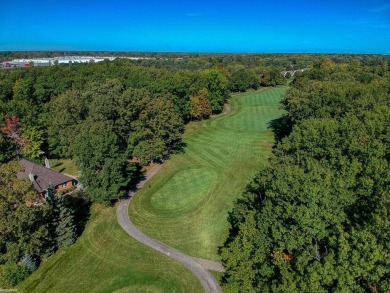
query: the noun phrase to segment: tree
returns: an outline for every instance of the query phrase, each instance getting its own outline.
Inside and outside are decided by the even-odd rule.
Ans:
[[[0,127],[0,132],[4,134],[14,146],[16,155],[19,156],[21,152],[21,148],[25,147],[26,143],[25,139],[22,136],[22,131],[20,119],[14,116],[12,117],[5,116],[5,126],[1,128]]]
[[[257,89],[259,85],[259,79],[256,73],[252,70],[250,70],[246,68],[243,68],[239,70],[232,73],[232,74],[229,78],[229,87],[231,91],[236,92],[242,92],[250,88]]]
[[[65,197],[61,197],[57,195],[55,191],[54,186],[50,183],[46,196],[46,204],[48,205],[49,209],[47,213],[47,225],[49,233],[49,241],[50,245],[48,245],[47,254],[49,255],[55,252],[59,248],[64,247],[68,247],[76,241],[77,237],[76,230],[76,226],[74,220],[74,214],[72,209],[68,205]]]
[[[87,120],[81,125],[79,133],[75,139],[74,146],[74,150],[76,161],[81,171],[81,175],[80,179],[87,191],[92,201],[98,202],[109,203],[123,195],[125,188],[131,180],[132,173],[134,169],[127,161],[124,151],[119,148],[119,140],[113,129],[112,125],[108,122],[95,122]]]
[[[323,70],[324,71],[328,71],[333,69],[337,66],[336,65],[330,58],[326,56],[322,56],[314,66],[315,68],[319,68]]]
[[[48,131],[48,141],[50,149],[53,153],[65,157],[72,157],[73,155],[71,146],[72,146],[74,139],[74,134],[77,130],[79,125],[88,117],[88,106],[91,101],[91,97],[88,95],[78,90],[70,90],[52,99],[48,106],[51,114],[47,125]]]
[[[119,118],[116,122],[115,127],[119,137],[126,137],[127,149],[128,155],[139,158],[142,164],[147,164],[154,160],[162,160],[169,155],[180,141],[182,133],[184,129],[182,120],[177,113],[173,103],[170,99],[163,97],[152,98],[149,92],[143,89],[135,89],[129,88],[120,96]]]
[[[33,101],[33,94],[34,76],[32,75],[26,78],[22,78],[18,80],[14,83],[13,90],[14,94],[13,95],[14,100],[23,101],[29,102]]]
[[[47,191],[45,200],[48,207],[46,214],[46,224],[48,232],[48,241],[46,251],[46,255],[50,256],[58,249],[58,245],[56,240],[57,236],[57,229],[59,220],[60,206],[60,200],[56,193],[55,189],[52,183],[50,181],[49,187]]]
[[[23,264],[27,271],[31,273],[37,269],[37,266],[36,261],[28,254],[26,252],[22,261]]]
[[[34,205],[33,203],[38,201],[38,195],[32,187],[31,181],[17,178],[17,172],[20,172],[22,167],[16,162],[12,161],[8,163],[0,165],[0,259],[0,263],[13,262],[18,262],[23,256],[26,251],[31,256],[43,255],[46,248],[48,232],[46,227],[45,216],[45,207],[42,205]]]
[[[128,144],[129,152],[131,155],[140,159],[141,164],[145,165],[155,161],[160,161],[165,159],[175,148],[181,139],[181,135],[184,130],[183,123],[179,116],[176,113],[173,104],[170,100],[166,100],[162,98],[156,98],[148,100],[150,101],[143,105],[137,119],[132,122],[131,126],[132,130],[129,136]],[[142,102],[145,102],[149,99],[146,99]]]
[[[195,119],[202,119],[210,117],[212,113],[211,107],[208,98],[208,92],[206,88],[204,88],[198,92],[198,95],[190,97],[189,106],[190,104],[190,113],[192,118]]]
[[[19,78],[14,84],[13,89],[13,96],[12,100],[7,103],[7,115],[14,116],[19,118],[26,123],[33,125],[42,109],[40,109],[34,95],[34,91],[35,75],[33,70],[28,77],[23,78]]]
[[[22,281],[27,277],[29,273],[28,272],[25,268],[24,266],[20,266],[15,263],[10,262],[4,265],[0,265],[0,287],[4,289],[10,289],[17,285],[18,283]]]
[[[390,289],[388,274],[389,259],[383,256],[389,254],[390,224],[388,219],[389,199],[388,187],[390,182],[389,171],[389,150],[390,109],[388,101],[388,91],[380,85],[367,85],[365,80],[333,82],[331,76],[343,70],[324,60],[318,67],[317,72],[296,80],[283,102],[293,126],[291,133],[278,144],[267,169],[263,170],[247,188],[242,199],[237,202],[230,216],[231,228],[229,237],[221,251],[221,256],[227,270],[223,280],[225,292],[386,292]],[[372,69],[360,67],[353,74],[355,78]]]
[[[45,201],[46,199],[46,203],[50,208],[50,209],[54,216],[52,217],[55,218],[58,213],[59,199],[59,198],[56,193],[55,189],[52,183],[50,181],[49,186],[49,187],[46,194]]]
[[[44,142],[44,132],[34,127],[28,127],[26,128],[25,128],[22,135],[22,139],[25,141],[25,145],[23,147],[23,155],[27,157],[33,159],[38,159],[41,153],[42,152],[41,147]]]
[[[95,121],[111,121],[114,126],[119,118],[119,98],[124,90],[124,86],[119,80],[113,79],[111,80],[107,80],[102,84],[96,84],[94,83],[90,85],[87,92],[91,97],[91,103],[89,106],[89,117]]]
[[[44,142],[43,138],[44,134],[42,130],[39,130],[35,127],[27,127],[22,130],[20,119],[14,116],[10,118],[11,117],[5,116],[5,127],[0,128],[0,132],[4,134],[15,147],[15,151],[18,157],[21,153],[22,154],[30,158],[34,159],[38,158],[41,152],[41,146]],[[3,146],[6,148],[6,145]]]
[[[56,229],[56,241],[58,247],[67,247],[74,243],[77,239],[76,230],[76,226],[74,222],[74,215],[71,209],[67,207],[65,203],[64,198],[61,198],[60,202],[58,223]]]
[[[4,163],[11,159],[13,156],[13,149],[12,144],[8,141],[10,140],[6,139],[4,135],[0,133],[0,163]]]
[[[276,68],[264,68],[266,69],[262,69],[261,74],[260,84],[263,86],[273,86],[282,85],[286,84],[286,79],[281,75],[280,71]]]
[[[204,86],[209,91],[209,96],[208,96],[213,113],[217,113],[222,111],[224,103],[228,97],[229,92],[228,90],[229,84],[227,74],[225,70],[216,68],[206,69],[201,72],[201,76]]]

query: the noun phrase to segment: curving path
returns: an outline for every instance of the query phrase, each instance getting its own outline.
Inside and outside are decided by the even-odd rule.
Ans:
[[[125,232],[138,241],[172,258],[178,261],[195,275],[201,283],[206,293],[222,293],[222,290],[217,281],[211,273],[206,270],[208,269],[222,272],[224,269],[220,263],[213,261],[195,258],[187,255],[152,238],[140,231],[130,220],[128,212],[128,206],[132,196],[134,195],[134,191],[129,193],[129,198],[121,201],[117,208],[117,218],[120,225],[125,231]],[[150,178],[158,172],[162,165],[158,165],[146,174],[146,178],[137,185],[138,189],[142,187]]]

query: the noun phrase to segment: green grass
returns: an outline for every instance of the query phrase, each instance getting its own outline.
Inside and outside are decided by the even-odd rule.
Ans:
[[[210,272],[219,283],[221,282],[223,275],[223,273],[221,272],[210,271]]]
[[[265,165],[273,143],[273,133],[267,126],[269,121],[279,116],[278,103],[285,89],[273,89],[265,91],[238,95],[232,99],[232,113],[201,122],[191,123],[186,130],[184,141],[187,145],[184,153],[176,155],[166,162],[160,172],[137,193],[132,202],[130,212],[133,221],[142,229],[154,237],[195,256],[217,260],[217,248],[224,240],[228,231],[227,212],[232,208],[234,200],[239,197],[246,185],[260,168]],[[72,247],[60,250],[27,279],[17,287],[18,292],[186,292],[203,292],[201,284],[189,271],[173,260],[135,241],[124,232],[116,221],[116,209],[93,205],[91,217],[83,234]],[[63,160],[60,166],[51,160],[53,169],[70,174],[77,174],[78,170],[71,161]],[[213,273],[216,277],[220,278],[220,273]]]
[[[204,292],[200,282],[187,270],[178,263],[167,257],[139,243],[128,236],[117,223],[115,208],[110,208],[94,205],[92,211],[91,218],[83,234],[72,247],[60,250],[27,279],[17,287],[19,292],[122,292]]]
[[[268,126],[270,121],[281,116],[282,112],[279,108],[280,99],[286,89],[282,87],[268,90],[237,95],[233,97],[231,105],[233,112],[228,115],[222,115],[206,121],[191,123],[187,126],[183,140],[186,145],[183,153],[175,155],[165,163],[159,173],[138,192],[132,201],[129,209],[130,217],[137,226],[147,234],[161,241],[193,256],[218,260],[217,249],[226,238],[229,226],[227,220],[228,211],[232,209],[234,200],[238,198],[256,173],[265,165],[270,154],[274,139],[273,132]]]
[[[79,176],[79,170],[74,160],[64,159],[51,159],[50,162],[51,168],[56,171],[59,172],[75,176]]]

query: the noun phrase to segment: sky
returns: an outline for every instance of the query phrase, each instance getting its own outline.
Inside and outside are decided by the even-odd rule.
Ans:
[[[207,0],[189,1],[183,0],[139,1],[127,0],[97,1],[15,0],[0,0],[0,51],[51,50],[133,51],[186,52],[247,52],[298,53],[302,52],[315,53],[371,53],[390,54],[390,0],[325,0],[263,0],[219,1]]]

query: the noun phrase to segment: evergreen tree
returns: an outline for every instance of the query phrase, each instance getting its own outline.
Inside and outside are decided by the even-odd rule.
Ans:
[[[67,247],[74,243],[77,237],[76,232],[76,226],[74,222],[74,215],[71,209],[66,206],[65,202],[62,198],[59,202],[60,203],[59,208],[59,213],[58,224],[56,228],[56,242],[58,247]]]
[[[46,202],[49,206],[51,209],[53,213],[58,213],[59,199],[57,195],[54,187],[52,183],[50,181],[46,196]]]
[[[74,222],[74,215],[71,209],[67,206],[65,201],[63,197],[59,197],[56,193],[53,185],[50,183],[47,193],[46,202],[50,208],[48,214],[48,226],[50,234],[50,242],[51,244],[48,249],[48,253],[53,253],[57,249],[61,247],[67,247],[74,243],[77,237],[76,232],[76,226]]]
[[[23,264],[27,271],[32,272],[36,270],[37,268],[37,264],[35,260],[26,252],[25,251],[25,255],[22,261]]]
[[[48,205],[49,209],[48,209],[46,217],[48,233],[48,245],[46,250],[46,254],[49,256],[53,254],[56,250],[57,249],[56,238],[56,230],[58,225],[59,213],[59,199],[57,195],[56,194],[54,187],[52,183],[50,183],[47,191],[46,198],[46,204]]]

